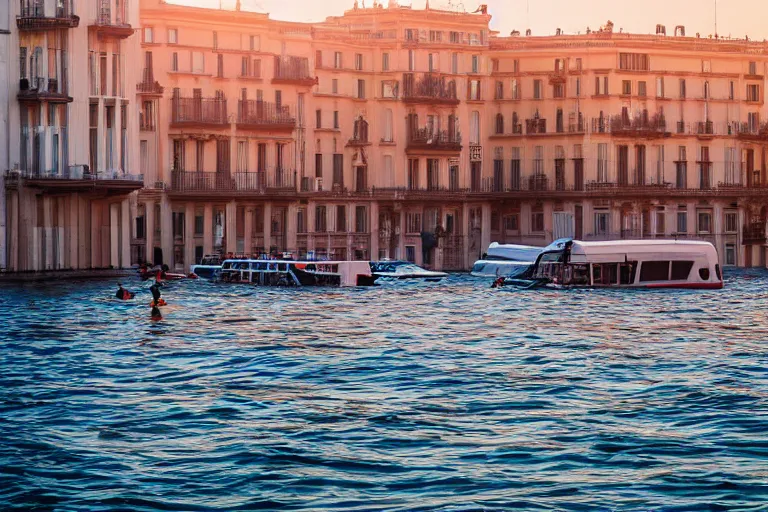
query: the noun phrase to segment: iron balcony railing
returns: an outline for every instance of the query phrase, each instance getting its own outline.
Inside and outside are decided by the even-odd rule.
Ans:
[[[526,119],[526,134],[547,134],[546,119],[535,118],[533,119]]]
[[[47,13],[45,7],[45,0],[20,0],[20,13],[17,17],[17,27],[21,30],[44,30],[58,28],[76,28],[79,24],[79,17],[74,15],[73,0],[58,0],[54,6]]]
[[[425,73],[421,74],[413,73],[404,73],[403,78],[403,100],[407,102],[428,102],[459,103],[456,88],[456,84],[455,80],[449,80],[446,76],[435,73]]]
[[[289,83],[310,84],[316,81],[310,74],[309,61],[307,57],[285,56],[276,56],[274,60],[274,77],[273,81],[278,82]]]
[[[460,134],[458,130],[431,130],[428,128],[421,128],[413,130],[408,130],[407,137],[407,147],[422,147],[426,149],[432,149],[453,150],[460,151],[462,143]]]
[[[112,7],[113,0],[99,0],[97,20],[98,25],[109,26],[127,27],[130,26],[128,16],[128,0],[120,0],[116,2],[114,11]]]
[[[231,193],[235,192],[258,193],[265,193],[269,191],[284,191],[295,192],[295,182],[296,178],[294,170],[275,168],[267,171],[245,172],[212,172],[174,171],[172,175],[171,190],[177,192],[204,192]]]
[[[237,124],[260,126],[279,126],[294,127],[296,124],[296,117],[291,115],[288,105],[278,105],[259,100],[244,100],[242,99],[238,101],[238,113]]]
[[[171,117],[171,124],[199,124],[222,125],[229,124],[227,112],[227,100],[219,98],[188,98],[176,97],[171,99],[172,114]]]

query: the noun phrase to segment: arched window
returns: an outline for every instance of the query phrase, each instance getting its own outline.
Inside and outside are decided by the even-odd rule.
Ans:
[[[504,119],[502,114],[501,113],[497,113],[496,117],[495,126],[496,134],[503,134],[504,132]]]

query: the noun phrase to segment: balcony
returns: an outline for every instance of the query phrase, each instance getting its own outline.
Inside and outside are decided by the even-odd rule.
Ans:
[[[269,194],[286,195],[292,195],[296,193],[295,182],[296,178],[295,171],[280,168],[267,171],[227,173],[229,172],[221,172],[173,171],[171,185],[171,193],[184,195],[219,196],[243,196]]]
[[[697,122],[695,125],[695,135],[700,136],[708,137],[709,136],[713,136],[715,132],[714,130],[714,126],[712,121],[707,121],[703,122]]]
[[[68,166],[60,172],[54,171],[37,171],[33,170],[10,172],[7,178],[12,182],[23,181],[26,186],[52,192],[66,193],[71,192],[92,192],[109,196],[125,194],[143,188],[143,176],[116,172],[90,173],[87,165]]]
[[[289,106],[285,105],[277,105],[259,100],[246,100],[242,99],[238,101],[238,106],[237,129],[250,130],[279,131],[292,132],[296,125],[296,118],[290,114]]]
[[[761,245],[766,243],[766,236],[765,221],[758,219],[744,225],[742,235],[742,243],[746,245],[754,245],[756,244]]]
[[[526,119],[526,133],[529,135],[543,135],[547,133],[546,126],[546,119],[536,118],[532,119]]]
[[[68,96],[67,91],[66,83],[60,83],[58,79],[52,78],[35,77],[31,79],[21,79],[19,83],[19,92],[16,98],[22,102],[38,102],[45,101],[49,103],[68,103],[73,101],[72,97]]]
[[[638,115],[631,119],[627,116],[617,115],[610,118],[610,132],[615,135],[626,137],[655,138],[666,137],[670,135],[666,130],[666,122],[663,116],[659,115],[655,115],[649,118],[647,115]]]
[[[460,153],[462,146],[460,133],[456,130],[431,130],[427,127],[408,131],[407,136],[406,152],[428,152],[451,153]]]
[[[220,128],[228,126],[229,122],[227,112],[227,100],[219,98],[188,98],[176,97],[171,99],[171,127]]]
[[[115,9],[111,8],[114,0],[98,0],[98,10],[94,24],[90,25],[90,29],[96,32],[99,39],[111,38],[120,39],[124,39],[130,37],[134,31],[129,23],[128,16],[129,8],[128,4],[129,0],[121,0],[116,5]]]
[[[137,84],[136,90],[138,95],[161,97],[165,89],[160,85],[158,81],[154,80],[153,70],[150,68],[145,68],[142,73],[142,81]]]
[[[434,105],[455,105],[459,104],[459,100],[457,96],[455,80],[449,80],[446,76],[435,73],[404,73],[403,78],[403,101],[406,103],[424,103]]]
[[[317,78],[310,75],[308,59],[304,57],[286,56],[276,56],[274,62],[274,77],[271,82],[274,84],[284,84],[304,86],[312,86],[318,83]]]
[[[78,28],[80,20],[78,16],[74,15],[73,0],[63,0],[48,13],[46,13],[44,0],[21,0],[21,5],[20,14],[16,19],[17,27],[19,31],[45,31],[57,29],[61,29]]]
[[[740,140],[758,142],[763,142],[768,141],[768,123],[762,123],[758,124],[754,123],[737,123],[735,128],[737,136]]]

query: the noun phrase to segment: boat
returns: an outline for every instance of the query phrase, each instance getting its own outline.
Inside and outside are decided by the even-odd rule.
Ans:
[[[471,271],[471,275],[477,277],[494,277],[515,275],[524,271],[535,263],[536,259],[543,249],[542,247],[511,244],[501,244],[494,242],[489,245],[485,255],[474,263]]]
[[[366,261],[307,261],[252,259],[228,259],[223,262],[218,277],[221,282],[244,283],[265,286],[283,286],[287,287],[312,286],[337,286],[341,287],[360,286],[372,286],[376,278],[372,274],[370,262]]]
[[[543,249],[530,269],[522,275],[504,279],[497,284],[531,288],[565,288],[580,287],[721,289],[724,285],[717,253],[713,245],[707,241],[673,240],[631,240],[588,242],[565,239],[557,241]]]
[[[190,273],[194,274],[201,278],[210,279],[214,278],[222,268],[222,257],[218,255],[207,255],[202,258],[200,264],[190,265]]]
[[[375,284],[379,285],[387,283],[398,282],[438,282],[444,279],[448,274],[443,272],[427,270],[410,262],[395,260],[383,260],[369,263],[373,275],[376,279]]]

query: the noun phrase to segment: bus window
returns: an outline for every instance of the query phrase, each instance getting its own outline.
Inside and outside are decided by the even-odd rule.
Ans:
[[[620,285],[629,285],[634,284],[637,264],[634,262],[627,262],[627,263],[620,264],[619,272],[620,270]]]

